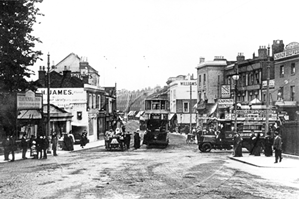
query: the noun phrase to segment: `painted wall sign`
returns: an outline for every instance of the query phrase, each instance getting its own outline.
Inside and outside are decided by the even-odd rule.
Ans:
[[[230,85],[222,85],[221,88],[221,97],[224,98],[230,98]]]
[[[218,99],[218,104],[221,105],[230,105],[234,104],[234,100],[232,99]]]
[[[197,85],[196,82],[180,82],[180,85],[184,86]]]
[[[288,44],[283,52],[274,54],[274,60],[282,59],[288,57],[299,54],[299,43],[295,42],[291,42],[293,43]]]
[[[86,103],[87,101],[86,91],[84,91],[84,88],[50,88],[50,104],[53,104],[59,107],[63,107],[68,106],[71,104],[80,103]],[[43,95],[43,100],[44,104],[47,104],[47,88],[38,88],[38,92],[42,93]]]
[[[24,94],[25,93],[18,93],[17,96],[17,109],[41,109],[42,107],[42,96],[37,94],[37,95],[32,91],[28,91]]]
[[[275,80],[269,80],[269,89],[271,89],[275,88]],[[267,89],[267,80],[266,80],[262,82],[262,89]]]

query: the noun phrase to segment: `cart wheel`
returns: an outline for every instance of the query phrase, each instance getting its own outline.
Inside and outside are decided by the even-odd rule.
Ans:
[[[212,148],[212,145],[209,143],[203,143],[201,146],[200,151],[203,152],[210,152]]]

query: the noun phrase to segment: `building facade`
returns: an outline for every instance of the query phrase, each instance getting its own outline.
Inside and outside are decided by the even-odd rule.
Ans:
[[[71,127],[68,127],[68,122],[66,127],[63,127],[66,133],[72,132],[75,136],[86,130],[90,141],[94,141],[99,139],[103,136],[105,131],[111,128],[111,124],[114,117],[112,116],[115,112],[116,108],[116,98],[115,87],[109,88],[111,87],[104,88],[99,86],[99,77],[98,72],[89,65],[86,61],[83,61],[76,55],[72,53],[55,66],[52,66],[50,72],[46,72],[44,67],[40,67],[38,83],[39,85],[38,91],[44,94],[43,100],[44,104],[48,104],[48,74],[50,74],[50,80],[49,84],[50,90],[50,103],[58,107],[63,109],[72,114]],[[49,130],[53,131],[57,128],[55,127]]]
[[[169,87],[170,112],[170,119],[176,114],[177,118],[177,122],[179,126],[179,128],[182,128],[186,126],[193,125],[193,127],[196,123],[196,112],[194,108],[194,107],[197,102],[197,81],[198,80],[194,79],[193,75],[183,76],[184,75],[180,75],[176,77],[172,77],[168,79],[167,83]]]
[[[276,106],[278,106],[279,110],[288,112],[289,118],[285,119],[294,120],[298,120],[299,96],[299,42],[292,42],[287,45],[281,52],[274,54],[275,68],[275,87],[277,98]]]

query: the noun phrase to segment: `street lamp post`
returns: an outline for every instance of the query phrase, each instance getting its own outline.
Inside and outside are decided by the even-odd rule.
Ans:
[[[237,109],[237,84],[239,77],[239,75],[235,74],[237,75],[233,75],[232,77],[234,81],[235,79],[235,104],[234,108],[235,112],[235,120],[234,125],[234,129],[237,133],[237,111],[236,113]]]

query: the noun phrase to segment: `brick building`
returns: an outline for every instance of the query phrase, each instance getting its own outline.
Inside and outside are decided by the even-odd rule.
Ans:
[[[284,49],[284,45],[282,41],[276,41],[275,39],[274,43],[282,46],[281,51],[274,54],[275,68],[275,90],[278,92],[274,92],[277,96],[277,100],[276,105],[280,108],[278,110],[287,111],[289,115],[289,120],[298,120],[299,98],[299,43],[295,42],[289,43]]]
[[[95,141],[105,134],[103,133],[110,128],[116,108],[116,96],[115,87],[100,87],[99,82],[100,76],[96,70],[90,66],[86,60],[82,60],[75,54],[72,53],[55,66],[52,66],[50,72],[50,103],[58,107],[63,109],[72,114],[71,124],[66,123],[65,126],[53,122],[50,130],[59,130],[63,132],[68,132],[72,131],[73,134],[77,136],[84,130],[88,131],[88,136],[91,141]],[[47,104],[47,94],[48,74],[43,66],[39,71],[39,78],[37,81],[39,85],[38,91],[44,94],[44,104]]]

